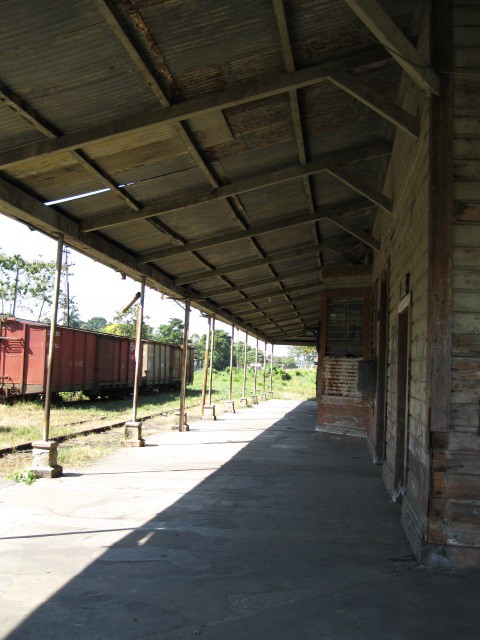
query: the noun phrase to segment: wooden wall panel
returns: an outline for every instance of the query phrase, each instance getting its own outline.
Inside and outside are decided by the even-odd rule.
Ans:
[[[453,2],[453,73],[449,75],[453,95],[453,215],[451,359],[450,376],[451,382],[448,433],[436,434],[432,441],[432,462],[433,466],[432,499],[427,541],[442,548],[436,553],[457,563],[480,565],[480,526],[478,518],[480,499],[480,417],[479,412],[480,346],[480,117],[480,0],[471,0],[468,5],[464,2]]]
[[[430,176],[429,172],[430,130],[430,102],[407,77],[403,77],[395,100],[406,110],[419,118],[421,125],[419,139],[415,140],[400,131],[396,132],[389,166],[383,190],[385,194],[394,200],[394,216],[388,216],[381,212],[378,213],[373,235],[381,238],[382,251],[375,256],[373,278],[377,280],[388,267],[389,276],[388,285],[388,355],[386,385],[386,413],[385,458],[383,466],[383,480],[392,499],[400,498],[394,477],[399,475],[397,450],[400,445],[397,430],[397,348],[399,305],[401,301],[400,284],[403,277],[409,273],[411,299],[409,336],[409,360],[410,376],[407,387],[408,473],[408,493],[403,498],[403,523],[414,549],[424,537],[427,522],[430,487],[429,477],[427,387],[428,277],[428,253],[429,233],[428,220]],[[426,59],[429,54],[429,22],[425,19],[417,47]]]

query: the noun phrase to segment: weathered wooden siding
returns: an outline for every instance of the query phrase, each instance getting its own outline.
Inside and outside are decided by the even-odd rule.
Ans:
[[[443,554],[462,564],[480,564],[480,558],[480,426],[479,418],[480,348],[480,0],[456,0],[453,4],[453,54],[454,72],[451,77],[453,85],[453,133],[454,220],[453,229],[453,302],[450,424],[448,433],[437,433],[432,441],[433,467],[433,490],[428,538],[431,544],[444,546]]]
[[[427,99],[408,78],[403,77],[397,95],[397,102],[405,109],[420,119],[421,131],[417,141],[400,131],[396,132],[391,159],[383,189],[384,193],[394,200],[395,211],[392,217],[380,211],[374,229],[374,235],[381,239],[382,249],[374,258],[373,282],[377,281],[385,270],[389,272],[388,287],[388,357],[386,381],[386,410],[385,457],[383,469],[384,482],[391,497],[397,500],[403,491],[398,482],[403,470],[399,468],[398,453],[402,444],[397,432],[397,343],[401,280],[408,273],[410,281],[409,371],[410,375],[407,387],[407,411],[406,427],[408,434],[408,489],[403,498],[403,523],[412,544],[416,549],[426,529],[430,488],[429,471],[429,446],[427,416],[427,325],[429,176],[429,104]],[[427,15],[419,41],[419,49],[424,57],[428,57],[429,24]],[[369,449],[374,451],[374,434],[370,433]]]

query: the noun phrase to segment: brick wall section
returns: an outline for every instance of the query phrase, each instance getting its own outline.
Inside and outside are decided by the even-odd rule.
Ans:
[[[435,435],[433,442],[433,491],[428,540],[431,544],[444,546],[442,554],[457,563],[480,565],[480,421],[479,417],[480,387],[480,113],[480,0],[459,1],[453,2],[453,49],[454,123],[453,160],[454,190],[453,273],[452,382],[449,432]]]

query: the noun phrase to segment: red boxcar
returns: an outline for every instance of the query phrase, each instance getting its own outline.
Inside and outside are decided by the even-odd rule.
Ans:
[[[88,395],[97,395],[108,390],[126,391],[134,386],[135,353],[134,340],[129,338],[63,327],[57,327],[55,339],[55,355],[52,386],[52,392],[69,391],[83,391]],[[45,393],[46,376],[50,331],[49,325],[28,321],[8,319],[1,322],[0,343],[0,385],[4,395],[24,395]]]
[[[55,342],[55,355],[52,388],[52,392],[83,391],[88,397],[124,395],[133,389],[135,365],[135,341],[131,338],[59,326],[56,331]],[[45,392],[50,330],[49,325],[10,318],[0,322],[0,397],[40,394]],[[142,388],[180,387],[182,346],[143,340]],[[193,382],[194,349],[189,347],[188,382]]]

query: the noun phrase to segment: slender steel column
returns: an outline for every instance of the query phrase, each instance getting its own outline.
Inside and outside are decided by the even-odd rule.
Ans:
[[[143,313],[144,307],[145,285],[145,279],[143,277],[141,283],[141,288],[137,310],[135,344],[135,366],[134,383],[132,409],[132,422],[137,422],[139,388],[141,383],[142,363],[143,358],[142,343]]]
[[[257,376],[258,356],[258,344],[259,342],[257,337],[256,341],[255,358],[254,383],[254,396],[258,395],[257,394]]]
[[[49,441],[50,420],[52,387],[55,347],[55,337],[57,325],[58,304],[59,298],[62,261],[64,235],[60,234],[57,240],[56,270],[53,303],[51,317],[49,346],[45,395],[44,416],[43,441]]]
[[[208,405],[211,406],[212,404],[212,387],[213,365],[214,346],[215,338],[215,316],[213,316],[211,335],[211,339],[210,362],[209,382],[208,397]]]
[[[206,394],[207,382],[208,371],[209,365],[209,347],[210,343],[211,321],[211,316],[208,316],[208,328],[206,336],[206,342],[204,359],[203,374],[202,390],[201,403],[201,415],[204,416],[204,410]]]
[[[228,400],[232,402],[233,373],[233,366],[234,344],[234,336],[235,328],[233,324],[232,326],[231,337],[230,356],[230,360],[229,383],[229,395]]]
[[[186,431],[187,429],[184,418],[185,410],[186,384],[188,367],[189,354],[188,353],[189,325],[190,305],[190,301],[188,298],[185,302],[184,336],[183,343],[182,374],[181,379],[180,400],[179,431]]]
[[[274,346],[272,342],[271,347],[271,355],[270,374],[270,393],[273,393],[273,356]]]
[[[266,368],[267,348],[267,344],[265,340],[264,345],[263,366],[263,399],[266,399]]]
[[[243,383],[243,399],[246,399],[246,388],[247,366],[247,353],[248,335],[246,331],[245,333],[244,354],[244,362]]]

